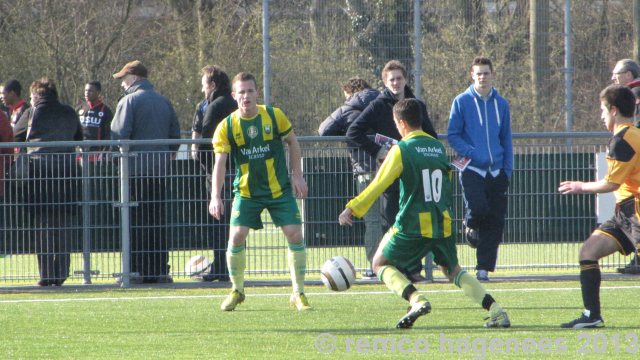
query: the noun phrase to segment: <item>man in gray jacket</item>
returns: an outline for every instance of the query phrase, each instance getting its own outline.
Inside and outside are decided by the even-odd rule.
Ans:
[[[169,272],[165,217],[165,179],[170,161],[179,145],[134,145],[129,149],[137,155],[130,158],[131,190],[131,200],[139,204],[131,210],[131,272],[137,272],[141,276],[132,278],[132,283],[159,283],[172,282]],[[125,91],[118,104],[111,126],[111,139],[116,140],[124,139],[139,140],[164,139],[180,139],[180,131],[178,118],[169,100],[155,91],[153,85],[147,79],[148,70],[140,61],[136,60],[128,63],[117,73],[112,76],[120,80]]]

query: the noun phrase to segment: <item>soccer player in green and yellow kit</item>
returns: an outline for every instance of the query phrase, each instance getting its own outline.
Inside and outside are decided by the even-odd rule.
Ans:
[[[398,102],[393,109],[394,121],[402,137],[401,141],[390,149],[375,178],[363,192],[347,203],[346,208],[339,216],[340,225],[352,225],[352,216],[362,217],[382,192],[396,180],[400,178],[400,209],[394,225],[384,236],[373,260],[373,270],[389,289],[409,302],[411,306],[408,312],[397,324],[396,328],[411,328],[417,318],[430,312],[431,306],[425,295],[419,293],[412,283],[398,270],[432,252],[436,263],[441,266],[443,273],[468,296],[488,311],[490,315],[485,327],[510,327],[510,322],[507,314],[485,289],[478,280],[459,267],[451,218],[452,192],[451,171],[445,149],[441,142],[422,131],[420,105],[416,99],[406,99]]]
[[[231,311],[244,301],[244,273],[246,266],[245,242],[250,229],[261,229],[263,225],[259,215],[267,208],[275,225],[281,227],[288,242],[288,262],[292,278],[293,290],[290,300],[290,305],[301,311],[311,309],[304,291],[304,278],[306,267],[306,253],[303,240],[300,213],[294,197],[305,198],[308,191],[301,169],[301,150],[290,122],[284,113],[278,108],[257,104],[258,93],[255,77],[251,74],[242,72],[236,75],[232,81],[232,94],[238,105],[238,109],[227,117],[217,126],[213,138],[215,161],[213,172],[212,198],[208,210],[218,220],[225,211],[221,196],[227,159],[230,154],[237,170],[233,185],[234,197],[230,219],[230,237],[226,256],[230,279],[232,283],[232,291],[220,306],[223,311]],[[291,179],[288,173],[283,143],[287,143],[290,157]]]

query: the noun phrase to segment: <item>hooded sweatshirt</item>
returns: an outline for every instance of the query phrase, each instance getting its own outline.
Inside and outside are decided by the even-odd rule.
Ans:
[[[380,93],[377,89],[368,88],[354,94],[347,98],[344,104],[337,109],[321,123],[318,131],[321,136],[345,136],[349,127],[370,102],[377,98]],[[356,149],[354,143],[348,142],[349,145],[354,147],[351,151],[351,156],[354,174],[369,173],[372,168],[372,160],[370,156],[367,152]]]
[[[513,155],[511,125],[509,105],[506,99],[500,96],[494,87],[485,101],[475,90],[472,84],[467,90],[454,99],[451,109],[448,127],[448,141],[451,147],[460,155],[472,159],[468,166],[483,175],[486,171],[494,173],[502,169],[510,179],[513,168]]]

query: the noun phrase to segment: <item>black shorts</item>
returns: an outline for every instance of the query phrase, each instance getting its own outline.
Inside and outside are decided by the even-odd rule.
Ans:
[[[639,242],[640,237],[639,202],[638,198],[628,198],[616,205],[615,213],[613,217],[600,225],[596,230],[612,237],[619,244],[619,252],[624,255],[628,255],[635,252],[635,249]]]

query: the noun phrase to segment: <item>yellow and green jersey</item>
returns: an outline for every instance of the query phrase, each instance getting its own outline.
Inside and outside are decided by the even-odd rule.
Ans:
[[[277,198],[286,193],[291,191],[291,187],[287,169],[284,148],[282,141],[292,130],[291,124],[287,117],[280,109],[258,104],[258,113],[255,117],[248,119],[241,117],[239,110],[232,113],[217,126],[213,138],[214,153],[229,153],[236,167],[236,175],[233,185],[235,194],[246,198],[259,199],[268,199]]]
[[[431,238],[444,238],[452,236],[452,223],[451,218],[452,192],[451,170],[444,146],[441,142],[422,131],[414,131],[405,136],[396,146],[392,147],[371,184],[359,195],[348,203],[346,207],[351,208],[355,217],[362,217],[376,200],[396,179],[400,178],[400,198],[399,211],[391,231],[398,232],[410,238],[426,237]]]

